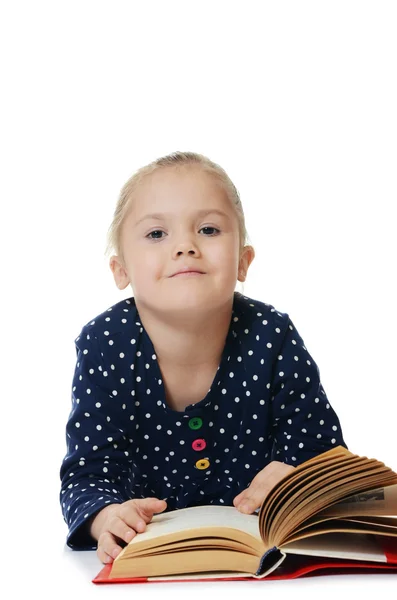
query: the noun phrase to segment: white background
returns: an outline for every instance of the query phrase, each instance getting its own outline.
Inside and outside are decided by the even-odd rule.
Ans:
[[[78,553],[65,549],[66,528],[59,505],[59,468],[66,449],[65,427],[71,404],[71,385],[76,356],[73,342],[84,324],[113,304],[132,295],[130,287],[121,293],[116,287],[105,256],[106,236],[120,188],[136,169],[161,156],[180,149],[203,153],[225,168],[241,194],[249,236],[256,252],[243,292],[289,314],[317,364],[327,396],[339,416],[347,444],[354,453],[375,457],[397,470],[396,435],[397,410],[396,277],[397,53],[397,7],[394,1],[171,1],[13,1],[0,4],[1,105],[2,391],[2,555],[18,591],[50,588],[59,597],[140,593],[147,597],[166,593],[164,586],[119,586],[98,588],[89,582],[101,566],[92,552],[84,569]],[[336,594],[336,586],[353,586],[348,576],[311,581],[268,583],[273,594],[297,594]],[[396,584],[392,576],[362,576],[354,585],[367,589]],[[212,586],[168,588],[175,597],[207,593]],[[22,546],[27,566],[20,571],[14,562],[16,549]],[[263,589],[250,584],[249,592],[263,596]]]

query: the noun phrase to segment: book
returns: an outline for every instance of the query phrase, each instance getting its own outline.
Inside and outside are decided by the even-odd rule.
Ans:
[[[397,474],[382,462],[353,454],[341,445],[302,463],[277,483],[266,496],[257,514],[242,514],[235,507],[213,505],[195,506],[154,515],[144,532],[137,534],[122,550],[112,564],[106,565],[93,580],[94,583],[105,583],[255,579],[286,579],[304,576],[310,573],[361,572],[397,572]]]

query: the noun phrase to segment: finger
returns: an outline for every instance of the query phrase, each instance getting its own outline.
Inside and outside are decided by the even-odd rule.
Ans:
[[[233,501],[233,505],[236,507],[244,500],[247,490],[248,489],[245,489],[239,494],[235,497]]]
[[[109,519],[107,530],[113,535],[127,543],[131,541],[138,531],[137,526],[140,520],[138,516],[135,511],[134,515],[126,521],[122,516],[115,515]]]
[[[132,506],[135,510],[139,510],[144,513],[152,516],[156,512],[162,512],[167,506],[167,501],[156,498],[149,497],[142,499],[133,499],[123,503],[122,508],[130,510]]]
[[[122,548],[117,542],[117,538],[108,531],[104,531],[99,537],[98,542],[97,552],[103,562],[112,562],[108,559],[114,560],[122,550]]]
[[[267,484],[267,485],[262,482],[255,483],[253,480],[244,497],[237,506],[238,510],[243,513],[247,514],[251,514],[258,508],[260,508],[265,498],[271,489],[271,485]]]
[[[120,509],[120,516],[128,526],[137,532],[142,533],[146,528],[146,524],[150,522],[155,512],[162,512],[167,507],[167,503],[165,501],[154,498],[148,498],[144,499],[135,499],[128,502],[124,503]]]
[[[137,499],[137,504],[139,511],[143,513],[148,515],[153,516],[154,513],[158,512],[162,512],[167,506],[167,501],[156,498],[146,498],[144,499]]]
[[[137,511],[142,519],[147,523],[150,521],[155,513],[161,513],[166,509],[167,505],[166,501],[155,498],[145,498],[147,499],[138,500],[136,505]]]
[[[103,548],[98,546],[97,551],[97,555],[103,564],[108,564],[113,562],[114,560],[112,556],[111,556],[103,550]]]
[[[154,514],[163,512],[167,508],[167,503],[162,500],[155,500],[152,504],[147,505],[147,504],[143,507],[139,506],[137,510],[138,514],[141,518],[138,523],[138,527],[137,531],[141,533],[146,530],[146,526],[152,519]]]
[[[293,467],[277,461],[273,461],[261,470],[253,479],[249,487],[236,497],[234,504],[242,512],[247,513],[251,513],[260,507],[267,495],[277,482],[296,469]]]

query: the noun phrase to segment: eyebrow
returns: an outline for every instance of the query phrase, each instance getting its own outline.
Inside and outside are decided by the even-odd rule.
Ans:
[[[139,225],[142,221],[150,219],[163,220],[172,215],[170,213],[152,213],[146,215],[139,220],[135,225],[135,227]],[[196,216],[199,217],[207,216],[209,214],[216,214],[229,219],[229,216],[224,212],[220,210],[216,209],[204,209],[196,212]]]

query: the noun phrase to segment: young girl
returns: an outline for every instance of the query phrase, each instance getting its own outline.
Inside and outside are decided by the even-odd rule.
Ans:
[[[60,472],[62,487],[60,497],[63,515],[69,529],[67,545],[76,550],[96,549],[101,562],[110,562],[136,534],[143,531],[155,513],[197,505],[224,504],[250,514],[258,508],[273,485],[302,462],[344,442],[340,425],[321,384],[319,370],[288,314],[277,311],[273,306],[235,292],[236,281],[244,282],[255,253],[251,245],[245,245],[246,235],[244,216],[238,192],[223,169],[202,155],[178,152],[157,160],[140,170],[123,186],[109,233],[109,244],[117,253],[110,258],[110,267],[119,290],[131,285],[134,296],[117,303],[84,325],[75,342],[77,355],[72,391],[72,408],[66,428],[67,450]]]

